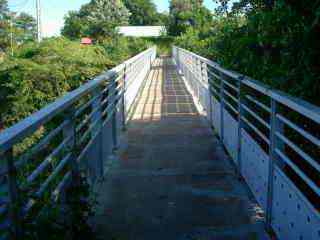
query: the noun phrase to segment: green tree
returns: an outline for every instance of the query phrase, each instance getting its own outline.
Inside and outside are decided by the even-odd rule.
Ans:
[[[210,25],[212,20],[212,16],[209,10],[203,6],[203,0],[171,0],[170,5],[170,11],[168,27],[168,31],[170,35],[174,36],[178,36],[186,32],[188,28],[192,27],[197,28],[201,28],[201,27]]]
[[[85,36],[89,36],[98,40],[102,39],[115,33],[115,27],[128,24],[130,13],[120,0],[91,0],[91,2],[87,4],[83,5],[79,11],[74,11],[70,12],[65,18],[65,24],[62,30],[62,34],[67,37],[72,39],[76,39]]]
[[[155,4],[150,0],[123,0],[124,4],[131,14],[129,20],[129,24],[132,25],[138,26],[151,25],[155,25],[162,24],[161,20],[163,19],[159,18],[159,14],[157,11]]]
[[[166,12],[159,12],[157,15],[157,16],[159,20],[159,25],[161,25],[168,26],[169,22],[169,12],[165,11]]]
[[[61,33],[62,33],[62,35],[67,37],[71,39],[77,39],[84,35],[85,29],[84,21],[80,16],[79,12],[75,11],[69,11],[67,16],[65,16],[65,19],[64,26]]]

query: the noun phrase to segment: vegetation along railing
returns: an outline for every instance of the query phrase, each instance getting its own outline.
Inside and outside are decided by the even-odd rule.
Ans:
[[[214,62],[183,49],[174,46],[173,51],[173,58],[179,69],[184,76],[186,82],[192,93],[235,163],[239,172],[247,183],[260,206],[266,213],[266,223],[276,234],[281,239],[320,239],[320,139],[320,108],[307,103],[301,100],[288,96],[281,92],[273,90],[245,76],[226,70]]]
[[[97,77],[25,119],[0,133],[0,157],[1,161],[0,182],[0,224],[2,236],[10,234],[13,239],[19,238],[23,232],[22,221],[28,214],[41,211],[43,204],[38,205],[46,197],[52,202],[58,200],[68,185],[76,182],[80,174],[84,174],[89,177],[90,183],[94,183],[105,171],[107,158],[117,146],[118,135],[126,123],[130,110],[134,103],[135,99],[156,55],[156,48],[151,48],[136,56]]]

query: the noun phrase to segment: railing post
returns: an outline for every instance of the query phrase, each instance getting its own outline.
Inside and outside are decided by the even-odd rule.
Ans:
[[[179,53],[178,51],[179,63],[179,68],[182,74],[185,75],[184,68],[184,66],[181,60],[183,56],[181,55],[181,51],[179,50],[178,49]]]
[[[194,73],[194,67],[193,60],[193,56],[189,57],[191,58],[190,65],[190,70],[188,71],[189,73],[188,80],[192,88],[192,90],[196,96],[195,86],[194,88],[194,82],[192,81],[193,77],[192,77]]]
[[[93,91],[92,97],[96,98],[96,100],[91,104],[92,111],[95,111],[90,120],[92,125],[93,124],[96,126],[92,128],[92,138],[96,138],[94,141],[94,145],[95,151],[91,152],[92,156],[90,158],[89,164],[91,165],[91,169],[93,169],[95,177],[102,177],[103,175],[103,170],[102,141],[102,115],[101,102],[102,98],[101,93],[101,88],[99,87]]]
[[[220,78],[220,134],[221,142],[224,143],[224,86],[223,77],[221,73],[219,74]]]
[[[275,158],[276,140],[277,122],[276,113],[277,115],[277,104],[275,100],[271,97],[271,108],[270,121],[271,125],[269,138],[270,142],[269,150],[268,181],[267,205],[266,218],[266,224],[268,229],[272,228],[271,227],[272,217],[272,209],[273,189],[273,182],[274,168]]]
[[[180,52],[178,48],[174,47],[175,51],[175,56],[178,68],[178,71],[182,71],[180,64]]]
[[[196,59],[196,76],[197,82],[196,80],[197,84],[198,98],[198,102],[201,106],[200,92],[200,88],[202,79],[201,68],[201,62],[198,58],[194,58]]]
[[[241,90],[242,84],[243,76],[240,76],[238,79],[238,146],[237,151],[238,173],[240,178],[241,178],[242,172],[242,160],[241,153],[242,135],[242,130],[243,126],[242,117],[243,113],[242,110],[242,98],[241,94],[242,94]]]
[[[182,72],[183,71],[181,63],[181,58],[182,58],[180,49],[177,49],[177,56],[178,60],[179,70]]]
[[[10,229],[11,227],[10,234],[10,239],[22,239],[23,235],[21,213],[20,199],[18,186],[17,179],[17,170],[14,164],[13,154],[13,150],[11,147],[9,150],[4,153],[4,158],[6,161],[8,173],[9,203],[9,215],[11,222]]]
[[[201,62],[201,74],[202,78],[201,78],[204,83],[207,84],[208,88],[208,98],[206,102],[206,107],[207,117],[210,122],[210,127],[212,123],[212,110],[211,95],[209,82],[207,68],[207,64],[205,62]],[[207,105],[208,103],[209,100],[209,106]],[[208,115],[208,114],[210,114],[209,118]]]
[[[113,149],[114,151],[117,150],[118,146],[117,126],[117,98],[118,94],[117,89],[117,85],[116,80],[117,76],[115,76],[112,80],[110,84],[112,84],[111,90],[112,98],[111,96],[112,108],[112,122],[111,120],[112,126],[112,131]]]
[[[152,54],[150,54],[149,59],[149,68],[151,71],[152,65]]]
[[[124,71],[123,81],[122,90],[121,95],[122,93],[122,98],[121,96],[122,102],[121,106],[122,108],[122,130],[125,131],[126,131],[126,105],[125,98],[126,88],[127,72],[127,64],[125,64]],[[151,58],[150,61],[151,63]]]
[[[201,78],[202,82],[206,84],[208,86],[207,93],[207,97],[205,99],[206,101],[205,106],[206,104],[206,109],[207,117],[210,122],[210,127],[212,123],[212,110],[211,95],[209,82],[208,78],[207,65],[205,62],[199,62],[201,63],[200,67],[201,73]],[[211,114],[210,115],[210,116],[207,115]],[[209,106],[208,104],[209,102]]]
[[[195,57],[193,55],[192,58],[192,78],[193,90],[198,100],[198,104],[199,102],[198,91],[197,80],[196,82],[197,74],[197,61]]]
[[[79,183],[80,179],[79,166],[76,157],[77,145],[75,119],[75,108],[71,107],[66,113],[65,118],[65,120],[69,121],[63,129],[63,138],[65,139],[70,138],[69,142],[67,142],[66,146],[68,150],[71,154],[71,161],[70,161],[72,177],[71,181],[73,186],[77,186],[80,182]]]
[[[71,169],[71,182],[63,189],[61,191],[58,198],[60,205],[60,214],[65,220],[68,225],[73,226],[73,215],[72,208],[73,210],[72,202],[68,201],[68,198],[70,198],[70,195],[68,196],[66,189],[67,188],[76,188],[80,186],[80,175],[79,164],[77,161],[78,148],[77,147],[77,139],[76,126],[75,122],[76,118],[75,114],[76,110],[75,107],[71,107],[65,112],[64,119],[69,122],[64,126],[62,133],[63,133],[63,139],[70,139],[66,144],[66,149],[71,155],[69,164]],[[73,227],[72,230],[73,233]]]

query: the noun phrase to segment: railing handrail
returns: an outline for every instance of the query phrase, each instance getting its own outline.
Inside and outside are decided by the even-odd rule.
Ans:
[[[50,196],[50,202],[55,203],[59,200],[64,201],[63,196],[68,187],[79,184],[79,175],[85,176],[87,181],[93,186],[97,180],[105,175],[108,170],[104,167],[111,153],[118,147],[120,133],[125,129],[130,111],[134,106],[138,92],[141,88],[156,56],[156,48],[152,47],[94,78],[76,89],[59,98],[28,117],[0,133],[0,156],[3,164],[0,169],[0,175],[1,189],[5,189],[0,199],[0,213],[1,217],[0,228],[0,238],[10,235],[11,239],[20,239],[25,231],[23,223],[28,215],[35,220],[48,204],[40,204],[40,200],[46,196]],[[31,139],[42,126],[45,133],[30,146],[25,146],[23,141]],[[28,164],[34,164],[30,169]],[[40,209],[34,209],[39,204]],[[18,143],[22,143],[22,148]],[[23,190],[26,194],[22,195]]]
[[[241,79],[241,83],[246,85],[270,97],[283,104],[308,117],[317,123],[320,123],[320,107],[317,106],[306,101],[290,95],[281,91],[273,89],[273,88],[247,76],[233,71],[228,70],[222,67],[217,63],[208,59],[198,55],[188,50],[174,46],[174,47],[195,57],[201,60],[207,64],[228,76],[237,79]]]
[[[173,47],[173,58],[195,100],[199,105],[208,121],[213,128],[235,164],[237,171],[247,183],[259,205],[266,214],[266,226],[274,231],[280,239],[317,239],[319,235],[320,215],[318,201],[320,194],[318,178],[320,171],[319,155],[320,143],[319,133],[317,130],[320,126],[320,107],[272,88],[246,76],[225,69],[214,62],[182,48]]]
[[[82,97],[96,88],[102,83],[109,80],[113,77],[128,65],[132,63],[138,59],[142,56],[155,49],[152,47],[146,50],[127,60],[121,64],[103,73],[72,91],[57,99],[53,102],[44,107],[38,111],[25,118],[14,125],[0,132],[0,153],[8,150],[12,146],[47,122],[51,119],[57,114],[62,112]]]

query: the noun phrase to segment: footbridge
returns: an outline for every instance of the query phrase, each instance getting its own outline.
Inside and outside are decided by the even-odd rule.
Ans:
[[[47,209],[56,206],[64,209],[68,202],[68,190],[86,179],[96,198],[95,215],[89,220],[98,238],[107,239],[280,239],[314,240],[320,239],[320,108],[294,98],[240,74],[224,69],[218,64],[181,48],[173,47],[171,57],[156,57],[156,48],[151,48],[93,79],[27,118],[0,133],[0,223],[1,239],[23,239],[28,231],[27,220],[37,227],[37,218]]]

